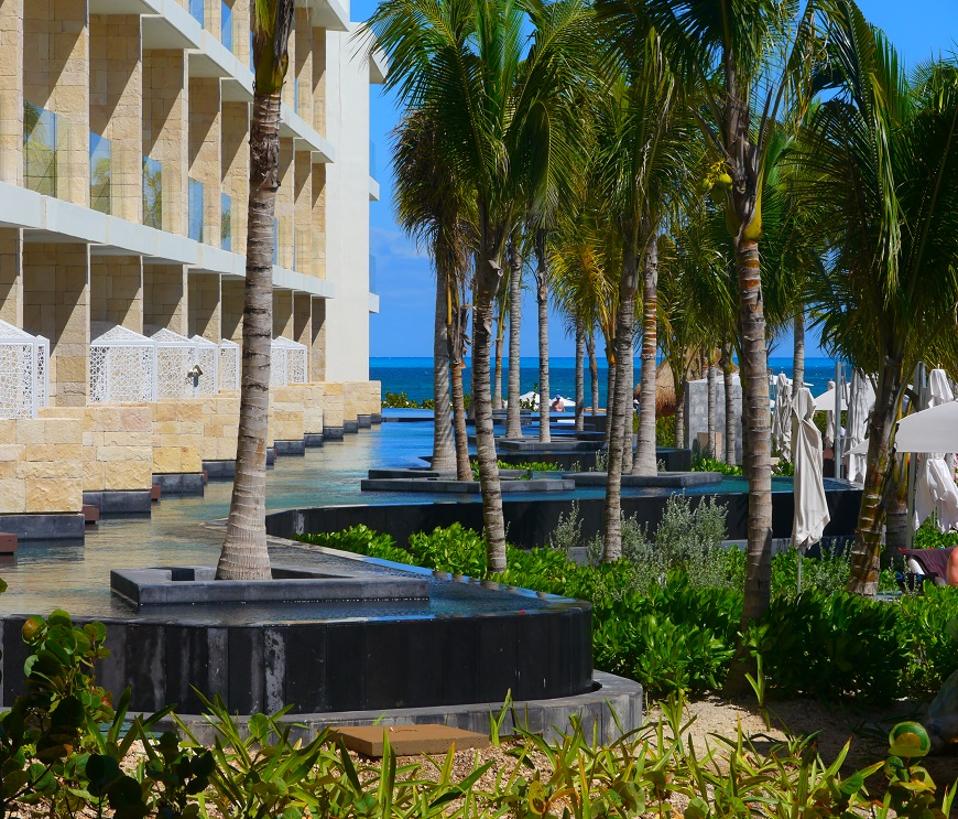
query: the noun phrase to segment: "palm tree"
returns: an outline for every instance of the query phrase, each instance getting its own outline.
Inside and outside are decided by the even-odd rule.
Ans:
[[[469,211],[468,193],[458,181],[440,149],[440,126],[424,109],[407,112],[396,131],[396,146],[393,159],[395,171],[398,220],[403,229],[427,245],[436,273],[436,301],[434,321],[434,421],[432,469],[439,472],[451,472],[455,469],[460,479],[468,479],[471,475],[467,456],[465,464],[457,454],[454,439],[450,363],[459,359],[451,334],[456,334],[452,324],[457,320],[459,284],[465,276],[474,229],[474,214]]]
[[[217,579],[269,579],[271,575],[265,525],[266,458],[272,328],[272,265],[274,245],[273,224],[274,206],[279,183],[279,132],[281,92],[288,65],[288,42],[294,19],[294,0],[256,0],[252,21],[255,85],[250,130],[250,174],[245,298],[243,320],[242,376],[235,476],[225,536],[216,571]]]
[[[811,72],[813,7],[810,2],[799,16],[799,0],[710,0],[600,0],[599,7],[622,50],[634,50],[645,38],[650,25],[660,32],[663,46],[684,87],[704,96],[699,119],[702,131],[716,159],[722,163],[722,178],[728,185],[724,203],[728,230],[734,241],[739,311],[739,330],[745,425],[750,438],[746,443],[745,471],[749,486],[747,564],[743,621],[751,621],[766,612],[770,598],[771,552],[771,468],[769,400],[759,242],[762,236],[762,185],[769,134],[781,115],[801,116],[806,98],[806,75]],[[753,102],[761,114],[753,119]]]
[[[812,115],[795,158],[805,180],[798,193],[826,231],[829,250],[827,276],[813,281],[812,306],[825,344],[877,378],[876,401],[869,425],[868,464],[858,525],[852,549],[853,571],[849,589],[860,593],[875,594],[880,566],[883,501],[893,467],[891,452],[895,424],[911,374],[919,361],[955,360],[956,328],[955,304],[958,300],[958,62],[953,58],[921,67],[908,81],[901,68],[895,51],[881,32],[871,27],[851,0],[828,0],[827,63],[821,75],[837,84]]]
[[[630,388],[638,266],[647,263],[650,245],[657,233],[665,207],[678,189],[677,179],[682,175],[682,153],[691,136],[684,120],[673,77],[663,57],[658,34],[652,31],[635,44],[635,49],[622,56],[623,71],[598,110],[595,124],[598,144],[595,172],[596,184],[608,204],[610,222],[617,227],[623,260],[618,277],[616,322],[613,343],[615,375],[609,400],[609,446],[604,515],[603,560],[612,562],[621,556],[621,477],[627,434],[631,445],[632,396]]]
[[[522,5],[505,0],[383,0],[368,24],[392,64],[387,82],[407,105],[429,111],[443,126],[442,150],[460,177],[473,193],[478,227],[475,261],[472,321],[473,401],[488,569],[495,572],[506,568],[505,531],[492,416],[490,358],[493,330],[493,304],[500,287],[506,242],[523,216],[530,212],[554,211],[569,192],[576,169],[582,165],[577,152],[578,113],[572,92],[591,72],[593,14],[583,0],[562,0],[546,5],[530,0]],[[523,28],[531,23],[532,33],[527,44]]]

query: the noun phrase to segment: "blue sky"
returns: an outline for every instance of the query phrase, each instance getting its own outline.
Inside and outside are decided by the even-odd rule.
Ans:
[[[374,174],[381,184],[381,202],[370,204],[371,252],[376,256],[377,286],[381,303],[381,314],[371,316],[371,356],[429,356],[432,348],[433,279],[428,259],[401,231],[395,223],[390,158],[390,135],[398,119],[398,106],[392,95],[375,86],[371,93],[371,137],[375,145],[376,166]],[[958,49],[958,0],[858,0],[867,17],[887,32],[910,67],[937,53]],[[527,291],[523,302],[522,355],[534,355],[536,351],[535,305],[533,295]],[[573,346],[558,317],[552,316],[551,354],[561,356],[573,355]],[[351,14],[354,19],[366,19],[376,6],[375,0],[353,0]],[[810,339],[809,356],[818,354],[816,339]],[[779,346],[790,345],[790,339],[785,337]]]

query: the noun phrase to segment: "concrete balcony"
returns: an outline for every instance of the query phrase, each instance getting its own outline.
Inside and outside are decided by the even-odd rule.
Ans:
[[[168,263],[185,265],[194,271],[219,274],[229,278],[244,279],[246,265],[245,256],[175,234],[129,221],[6,183],[0,183],[0,225],[23,228],[25,242],[48,242],[55,243],[75,241],[92,245],[95,255],[141,255],[146,263]],[[273,269],[274,285],[326,299],[334,298],[334,288],[330,282],[276,265]]]

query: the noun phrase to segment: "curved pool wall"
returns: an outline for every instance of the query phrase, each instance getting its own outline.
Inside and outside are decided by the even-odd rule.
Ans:
[[[335,531],[362,523],[373,529],[390,533],[399,545],[406,545],[411,534],[457,523],[480,532],[483,526],[481,500],[473,495],[455,500],[435,499],[430,501],[377,503],[289,509],[267,515],[267,530],[272,535],[289,538],[306,533]],[[604,499],[602,488],[580,488],[573,492],[543,494],[537,497],[503,497],[503,509],[509,541],[515,545],[530,548],[547,545],[562,515],[568,515],[572,501],[576,502],[582,523],[582,534],[586,540],[601,531]],[[727,538],[738,541],[747,537],[748,495],[745,479],[725,479],[719,484],[681,489],[655,488],[623,490],[622,511],[653,531],[658,525],[671,494],[685,494],[695,505],[708,496],[726,506]],[[826,479],[826,494],[831,520],[825,530],[825,537],[850,537],[854,532],[861,500],[861,489],[845,482]],[[786,539],[791,537],[794,509],[791,479],[774,479],[772,499],[773,538]]]
[[[361,565],[364,572],[419,576],[428,583],[429,601],[325,605],[304,603],[153,606],[104,619],[110,655],[98,665],[98,681],[116,695],[131,686],[133,710],[151,712],[173,703],[181,713],[202,713],[203,707],[193,688],[220,696],[231,713],[273,712],[289,705],[293,714],[449,706],[502,701],[510,694],[516,701],[572,697],[592,690],[591,609],[588,603],[516,589],[486,588],[469,580],[440,579],[425,570],[311,549],[279,548],[283,563],[333,570],[338,566]],[[26,648],[19,636],[25,617],[9,615],[3,619],[2,695],[7,706],[22,689]]]

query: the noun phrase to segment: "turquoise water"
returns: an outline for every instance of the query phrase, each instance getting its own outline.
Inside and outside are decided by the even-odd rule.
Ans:
[[[383,394],[387,392],[404,392],[412,399],[419,401],[432,397],[433,359],[428,357],[413,358],[385,357],[370,358],[370,378],[381,381]],[[550,357],[550,391],[552,395],[560,394],[566,397],[574,397],[575,387],[574,359],[570,357]],[[811,384],[812,393],[816,395],[826,390],[828,380],[834,378],[834,362],[824,358],[809,358],[806,363],[805,381]],[[523,393],[538,387],[538,359],[523,357],[520,361],[521,385],[519,390]],[[783,370],[790,378],[792,374],[792,358],[770,357],[770,371],[775,374]],[[604,360],[600,357],[599,375],[600,405],[605,406],[607,371]],[[467,368],[464,374],[465,390],[470,393],[471,369]],[[586,391],[588,396],[590,388],[588,370],[586,376]],[[507,360],[503,366],[506,373],[508,365]]]

